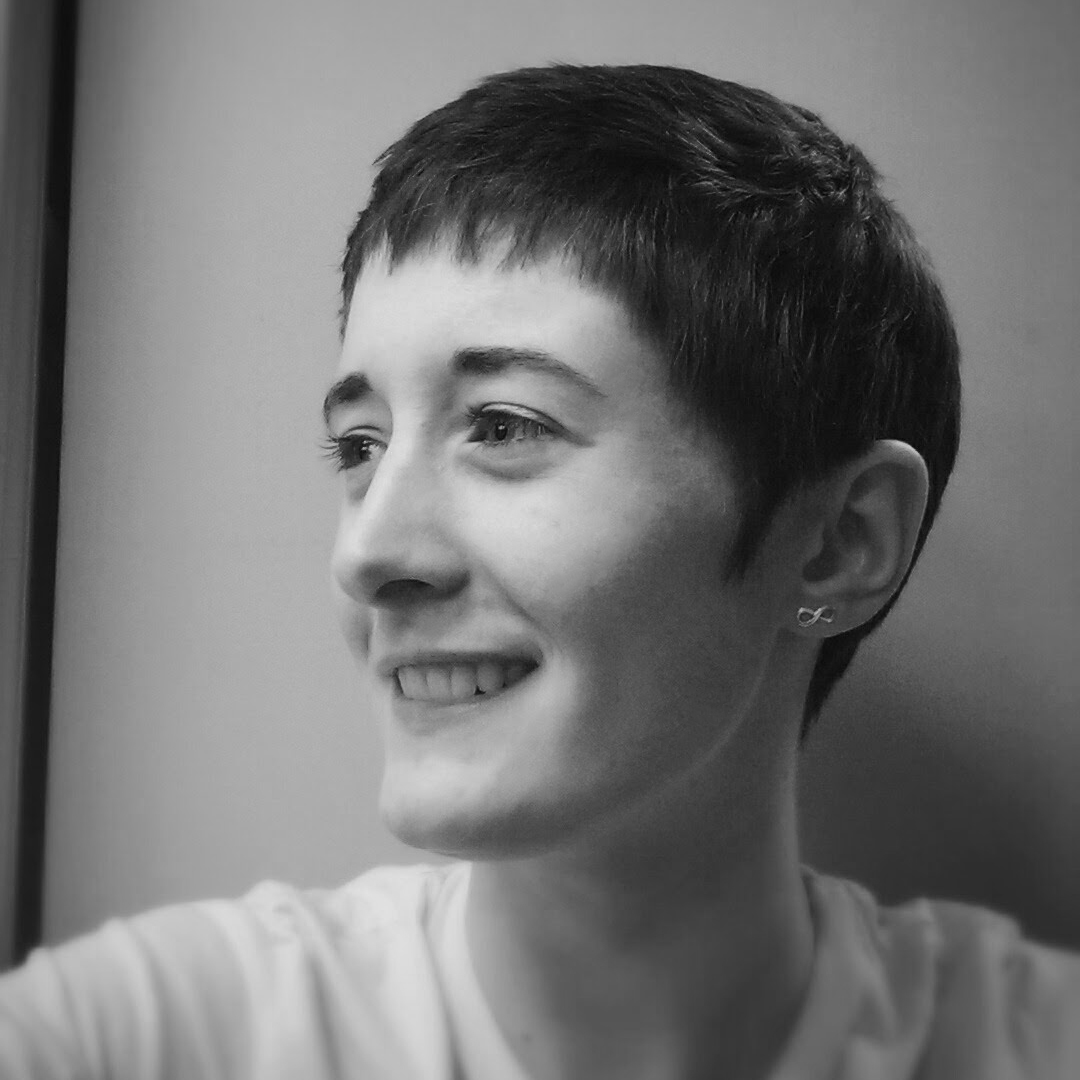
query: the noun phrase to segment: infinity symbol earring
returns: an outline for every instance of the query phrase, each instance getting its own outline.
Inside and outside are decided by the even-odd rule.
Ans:
[[[835,615],[835,610],[827,605],[815,609],[800,607],[797,613],[797,622],[800,627],[805,628],[812,626],[819,622],[828,624],[833,622]]]

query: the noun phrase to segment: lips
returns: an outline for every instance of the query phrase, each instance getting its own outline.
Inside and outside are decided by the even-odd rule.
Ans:
[[[394,669],[393,678],[402,697],[409,700],[440,704],[455,704],[495,695],[516,685],[537,666],[534,661],[491,657],[475,661],[433,662],[402,664]]]

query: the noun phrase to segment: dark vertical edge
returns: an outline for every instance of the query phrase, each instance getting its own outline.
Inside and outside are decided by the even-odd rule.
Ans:
[[[14,955],[18,962],[41,940],[44,881],[47,774],[57,553],[62,403],[66,321],[78,0],[56,0],[53,32],[48,147],[45,181],[45,206],[37,368],[37,386],[25,688],[14,919]]]

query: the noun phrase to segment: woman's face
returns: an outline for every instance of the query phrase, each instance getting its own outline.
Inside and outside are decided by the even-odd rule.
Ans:
[[[715,444],[698,437],[669,395],[662,356],[633,327],[622,305],[554,260],[507,271],[493,260],[467,266],[437,252],[408,258],[390,271],[380,259],[367,266],[356,284],[338,379],[327,399],[329,432],[342,469],[343,501],[332,567],[345,635],[369,684],[373,707],[385,735],[387,760],[379,805],[389,827],[409,844],[470,858],[533,854],[582,838],[718,759],[729,736],[758,702],[784,611],[782,587],[758,568],[739,581],[727,580],[724,567],[738,524],[735,473]]]

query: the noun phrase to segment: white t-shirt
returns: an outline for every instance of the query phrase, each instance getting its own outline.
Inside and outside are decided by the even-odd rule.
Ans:
[[[379,868],[334,891],[301,891],[279,884],[262,884],[242,900],[185,904],[106,924],[102,929],[58,948],[37,951],[21,969],[0,978],[0,1077],[4,1080],[511,1080],[528,1080],[502,1037],[478,986],[465,946],[463,914],[469,866]],[[817,943],[810,989],[801,1017],[767,1080],[1078,1080],[1080,1076],[1080,956],[1025,942],[1009,919],[969,906],[925,901],[884,909],[860,886],[807,872]]]

